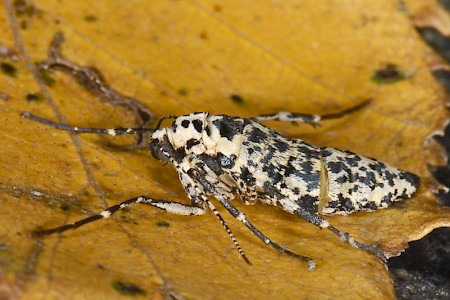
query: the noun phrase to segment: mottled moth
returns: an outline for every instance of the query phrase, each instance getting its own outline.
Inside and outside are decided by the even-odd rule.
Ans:
[[[419,177],[411,173],[400,170],[385,163],[357,154],[328,147],[316,147],[300,139],[288,139],[260,122],[267,120],[301,122],[316,125],[322,120],[341,117],[364,106],[365,102],[342,112],[325,115],[313,115],[283,112],[249,118],[234,117],[226,115],[213,115],[206,112],[199,112],[175,117],[172,126],[161,128],[161,120],[155,129],[143,128],[123,128],[107,129],[75,127],[41,118],[25,111],[23,116],[60,129],[81,133],[93,133],[113,135],[138,134],[150,134],[149,152],[157,159],[173,165],[190,200],[189,205],[171,201],[160,200],[145,196],[133,198],[111,207],[98,214],[76,222],[48,230],[36,231],[35,235],[42,236],[75,228],[96,220],[109,217],[117,211],[134,203],[147,204],[175,214],[186,215],[204,215],[208,206],[221,222],[244,260],[249,261],[233,234],[208,197],[213,196],[233,215],[265,243],[285,254],[308,262],[309,269],[315,268],[315,263],[311,258],[294,253],[276,244],[249,222],[246,216],[229,202],[237,196],[248,206],[258,201],[278,207],[287,212],[294,214],[319,227],[329,229],[348,244],[368,251],[385,261],[382,251],[357,241],[347,233],[334,227],[319,215],[343,214],[387,208],[393,202],[412,197],[419,185]]]

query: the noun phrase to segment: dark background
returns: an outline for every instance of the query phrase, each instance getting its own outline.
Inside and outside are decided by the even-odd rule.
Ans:
[[[398,299],[450,299],[450,228],[440,228],[433,231],[428,235],[419,241],[409,243],[409,247],[401,256],[389,259],[388,264],[390,273],[393,279]],[[428,44],[434,48],[445,60],[450,63],[450,38],[443,36],[436,30],[432,28],[417,28],[417,30]],[[450,188],[450,165],[448,162],[446,166],[429,166],[430,171],[439,182]],[[450,94],[450,71],[439,70],[433,72],[437,79],[446,89]],[[445,149],[448,157],[450,157],[450,123],[445,129],[445,133],[443,137],[435,137],[435,140],[439,142]],[[442,193],[437,196],[438,201],[443,205],[450,207],[450,193]],[[440,0],[441,4],[450,12],[450,0]]]

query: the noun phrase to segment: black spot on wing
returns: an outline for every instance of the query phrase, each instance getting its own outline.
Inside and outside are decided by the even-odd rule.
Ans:
[[[336,209],[337,208],[341,205],[340,204],[338,201],[335,200],[333,201],[328,202],[326,206],[330,208]]]
[[[248,138],[249,141],[256,143],[262,142],[267,139],[267,135],[260,129],[256,127],[252,129],[247,138]]]
[[[304,196],[303,196],[299,199],[295,201],[299,206],[307,211],[315,214],[318,210],[318,206],[317,204],[319,200],[317,197],[314,197],[306,195]]]
[[[202,132],[203,122],[199,120],[193,120],[192,123],[197,132],[201,133]]]
[[[287,152],[285,151],[289,150],[289,145],[287,143],[280,139],[276,139],[275,143],[275,147],[277,148],[279,152]]]
[[[255,183],[255,179],[246,167],[242,166],[241,168],[240,179],[244,181],[247,185],[253,186]]]
[[[334,205],[330,207],[337,208],[339,208],[339,210],[343,210],[347,212],[353,212],[355,209],[351,200],[343,195],[344,194],[339,193],[337,196],[337,201],[333,201],[327,204],[327,206]]]
[[[370,168],[381,176],[383,176],[384,171],[385,173],[386,168],[384,164],[380,162],[376,161],[377,162],[370,163],[369,166]]]
[[[390,172],[386,171],[382,173],[384,173],[384,177],[385,181],[391,186],[394,186],[395,184],[394,180],[395,178],[394,174],[393,174]]]
[[[332,173],[337,174],[341,172],[342,170],[342,163],[338,162],[335,162],[331,161],[326,163],[327,167],[327,171]]]
[[[336,183],[341,184],[342,184],[348,181],[348,178],[345,176],[341,176],[335,179],[335,181]],[[355,187],[357,187],[356,185]]]
[[[332,155],[333,153],[330,149],[326,148],[321,148],[320,150],[323,157],[325,158]]]
[[[268,181],[263,184],[264,193],[258,193],[265,196],[262,197],[266,198],[273,199],[284,199],[285,197],[285,196],[281,194],[279,189],[278,189],[269,182]]]
[[[289,177],[291,175],[296,173],[296,168],[290,164],[288,164],[284,171],[284,175],[287,177]]]
[[[320,155],[320,149],[309,144],[301,140],[296,139],[298,140],[292,140],[292,143],[293,151],[300,153],[305,157],[308,159],[319,159]]]
[[[262,169],[267,175],[270,179],[270,183],[275,184],[283,181],[284,177],[281,173],[281,171],[279,167],[271,163],[265,163],[267,164],[263,164],[263,168]]]
[[[270,164],[274,162],[276,163],[278,162],[274,159],[274,155],[279,152],[277,150],[277,149],[271,145],[269,145],[266,150],[264,157],[261,160],[261,164],[264,166],[268,166],[266,165]]]
[[[359,163],[362,159],[360,156],[350,151],[343,151],[348,155],[346,156],[345,157],[345,162],[351,167],[357,167]]]
[[[364,172],[366,173],[362,175],[358,174],[349,173],[351,178],[355,178],[355,182],[356,181],[360,182],[369,187],[372,189],[376,186],[377,182],[376,178],[375,173],[371,171]]]
[[[350,199],[346,199],[343,203],[343,206],[346,211],[351,212],[355,210],[354,205],[353,207],[353,203]]]
[[[188,128],[190,123],[188,120],[183,120],[181,123],[181,124],[184,128]]]
[[[221,119],[215,120],[214,119],[213,123],[219,130],[221,136],[226,138],[231,141],[235,135],[240,134],[242,133],[243,125],[241,121],[236,120],[236,118],[229,117],[224,115]]]
[[[258,154],[257,155],[262,153],[262,151],[261,147],[247,141],[244,141],[243,144],[244,148],[246,149],[248,154],[250,155],[254,154]]]
[[[307,182],[307,190],[308,192],[312,192],[319,189],[320,181],[320,173],[312,173],[310,174],[303,179]]]
[[[412,173],[408,172],[402,172],[399,177],[401,179],[403,179],[409,182],[412,186],[417,187],[419,187],[420,183],[420,178],[416,175]]]
[[[311,160],[306,160],[301,163],[300,164],[301,171],[307,174],[311,173],[313,170],[313,162],[312,164]]]

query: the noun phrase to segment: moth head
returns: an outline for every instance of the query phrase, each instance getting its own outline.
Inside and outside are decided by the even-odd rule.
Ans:
[[[168,129],[164,128],[160,130],[156,130],[152,135],[149,146],[151,154],[157,159],[162,161],[165,162],[169,162],[171,155],[173,158],[173,154],[170,152],[173,152],[173,148],[169,141],[167,134],[167,130]]]
[[[200,112],[176,117],[169,116],[161,119],[152,135],[149,147],[152,154],[155,158],[164,162],[174,161],[179,162],[185,157],[189,155],[194,155],[203,153],[205,148],[203,144],[203,136],[207,122],[208,113],[204,112]],[[168,127],[159,129],[162,121],[168,118],[175,118],[171,127]]]

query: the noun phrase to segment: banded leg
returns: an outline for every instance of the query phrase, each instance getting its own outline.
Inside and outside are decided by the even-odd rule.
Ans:
[[[112,128],[108,129],[96,128],[88,128],[72,126],[62,123],[55,122],[35,115],[28,112],[23,112],[22,116],[46,125],[62,130],[69,131],[77,133],[88,133],[105,134],[113,136],[120,135],[135,134],[139,134],[152,133],[154,130],[147,128]]]
[[[180,181],[185,191],[190,199],[192,203],[203,203],[208,205],[214,214],[221,223],[231,239],[239,253],[246,263],[251,264],[234,235],[228,226],[223,218],[208,198],[205,191],[204,187],[197,181],[191,176],[189,172],[185,172],[174,162],[172,162],[176,165],[176,169],[179,175]],[[203,169],[204,166],[198,165],[199,169]]]
[[[308,262],[308,269],[311,270],[315,269],[316,266],[314,262],[311,258],[297,254],[286,249],[273,242],[260,231],[249,222],[244,214],[235,207],[219,193],[211,183],[206,180],[203,176],[199,175],[195,175],[191,174],[191,176],[195,177],[205,188],[208,191],[227,209],[229,213],[246,226],[246,227],[266,244],[272,247],[281,253],[298,259],[304,261]]]
[[[206,211],[204,207],[183,204],[181,203],[162,200],[157,200],[149,198],[144,196],[133,198],[116,205],[110,207],[103,211],[98,214],[82,219],[71,224],[67,224],[62,226],[46,230],[35,231],[31,234],[36,237],[40,237],[50,235],[56,233],[61,233],[70,229],[75,229],[84,225],[92,222],[98,220],[108,218],[113,214],[122,209],[136,203],[140,203],[150,205],[169,212],[174,214],[183,215],[203,215]]]
[[[225,221],[217,210],[210,201],[206,198],[205,199],[205,200],[208,205],[215,215],[219,220],[227,232],[229,236],[234,244],[240,255],[244,260],[247,263],[251,265],[251,263],[245,254],[239,243],[232,232],[229,228]]]
[[[370,252],[381,260],[381,261],[386,262],[387,260],[382,251],[379,250],[374,247],[361,243],[355,240],[349,233],[341,231],[329,224],[329,222],[317,215],[313,213],[307,211],[299,207],[293,212],[304,219],[309,222],[321,228],[324,228],[329,230],[338,236],[339,236],[340,240],[351,245],[351,246],[365,250]]]
[[[354,112],[360,109],[369,104],[371,100],[366,100],[366,101],[344,110],[339,112],[321,115],[309,114],[296,113],[283,111],[271,114],[259,115],[252,118],[253,120],[260,121],[272,120],[284,122],[296,122],[309,124],[315,126],[320,126],[320,121],[324,120],[340,118],[346,115]]]

